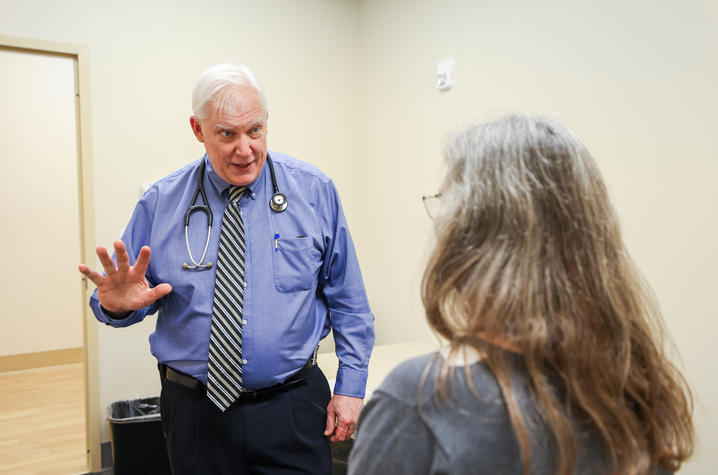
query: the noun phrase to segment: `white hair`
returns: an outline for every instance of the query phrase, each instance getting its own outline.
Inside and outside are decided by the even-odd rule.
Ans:
[[[192,106],[194,116],[201,120],[205,119],[209,112],[220,113],[228,113],[235,109],[235,99],[233,94],[237,88],[251,87],[256,90],[265,113],[268,111],[266,98],[263,89],[249,68],[242,64],[236,66],[225,62],[211,67],[202,73],[192,92]],[[210,106],[214,109],[209,110]]]

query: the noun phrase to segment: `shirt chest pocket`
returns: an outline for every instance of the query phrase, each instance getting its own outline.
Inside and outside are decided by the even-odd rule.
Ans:
[[[287,292],[304,291],[312,289],[316,280],[321,263],[321,253],[315,248],[311,237],[297,237],[299,238],[278,239],[275,243],[273,255],[273,265],[274,281],[276,289],[281,292]]]

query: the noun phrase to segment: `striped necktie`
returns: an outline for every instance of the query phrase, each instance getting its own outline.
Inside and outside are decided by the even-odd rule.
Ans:
[[[242,316],[245,281],[244,277],[245,231],[243,221],[239,211],[239,201],[247,187],[229,186],[230,199],[223,216],[218,254],[208,360],[208,374],[207,397],[223,412],[237,399],[242,389]]]

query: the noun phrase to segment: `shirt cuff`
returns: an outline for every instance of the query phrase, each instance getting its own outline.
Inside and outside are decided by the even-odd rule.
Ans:
[[[99,302],[99,301],[94,293],[90,300],[90,306],[97,320],[100,322],[113,327],[127,327],[142,320],[145,316],[147,312],[148,308],[129,313],[125,318],[120,318],[124,316],[120,314],[111,314],[104,309]]]
[[[368,373],[345,367],[340,367],[337,372],[337,376],[333,394],[355,397],[363,399],[365,396]]]
[[[107,317],[113,320],[123,320],[130,316],[132,312],[133,311],[122,312],[124,313],[119,313],[111,312],[101,305],[100,306],[101,310],[104,312]]]

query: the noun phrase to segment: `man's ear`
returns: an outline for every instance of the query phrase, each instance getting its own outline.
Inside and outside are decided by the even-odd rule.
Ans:
[[[199,119],[195,116],[191,116],[190,119],[190,124],[193,132],[198,141],[203,143],[204,142],[204,138],[203,136],[201,123]]]

